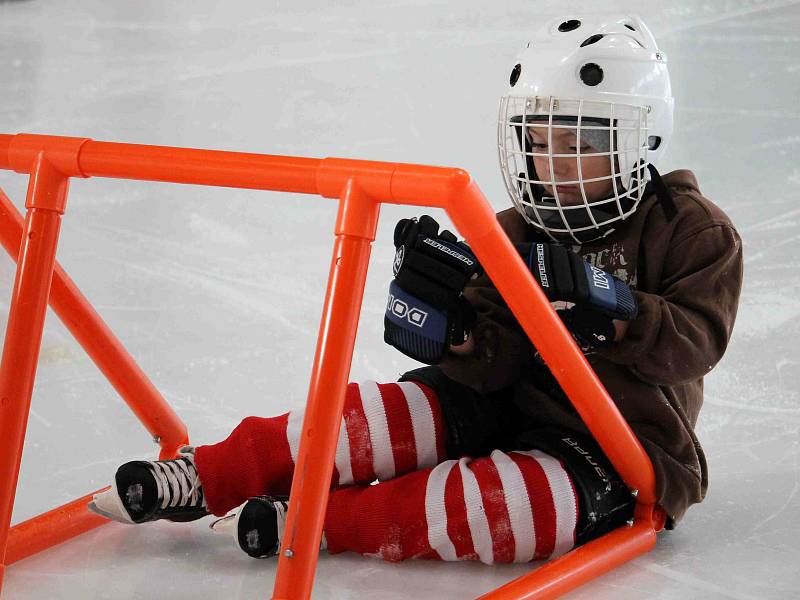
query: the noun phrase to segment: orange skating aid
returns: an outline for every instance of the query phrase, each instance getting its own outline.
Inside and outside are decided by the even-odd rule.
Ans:
[[[91,494],[11,528],[10,524],[47,302],[161,446],[161,458],[173,456],[188,440],[187,429],[55,260],[61,218],[65,211],[70,177],[106,177],[315,194],[338,199],[339,208],[334,230],[335,242],[291,495],[291,503],[272,597],[283,599],[310,598],[371,246],[382,203],[440,207],[447,211],[602,448],[638,499],[634,521],[547,564],[485,596],[486,598],[553,598],[653,548],[664,518],[656,503],[653,466],[639,443],[495,219],[494,212],[468,173],[460,169],[330,158],[318,159],[100,142],[86,139],[23,134],[0,136],[0,168],[30,174],[25,220],[0,190],[0,242],[18,263],[0,369],[0,587],[5,566],[106,522],[85,509]]]

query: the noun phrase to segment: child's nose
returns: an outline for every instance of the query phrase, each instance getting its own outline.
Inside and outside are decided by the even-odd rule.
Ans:
[[[576,172],[575,159],[561,157],[561,158],[553,158],[553,172],[559,179],[563,179],[567,176],[571,176]]]

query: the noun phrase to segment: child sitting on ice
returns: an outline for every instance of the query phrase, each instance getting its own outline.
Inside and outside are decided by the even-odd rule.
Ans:
[[[742,274],[741,241],[725,213],[701,195],[693,173],[679,170],[660,177],[654,166],[671,137],[673,104],[665,59],[642,20],[624,16],[598,19],[562,18],[547,24],[530,42],[511,70],[510,89],[501,102],[498,137],[501,168],[514,206],[497,217],[646,450],[655,468],[658,501],[673,528],[691,504],[702,501],[707,485],[706,462],[693,430],[702,402],[703,377],[723,356],[735,319]],[[406,373],[398,383],[348,385],[323,538],[330,552],[353,551],[390,560],[411,558],[478,559],[487,563],[525,561],[558,555],[631,519],[634,501],[468,248],[429,217],[399,222],[394,235],[398,251],[385,324],[387,342],[430,366]],[[279,547],[303,414],[295,411],[272,418],[247,417],[219,444],[183,449],[175,460],[133,462],[120,466],[110,490],[95,497],[90,509],[121,522],[141,523],[158,519],[189,520],[242,508],[212,524],[215,530],[232,532],[240,547],[254,557],[272,556]],[[398,301],[418,309],[419,320],[395,309]]]

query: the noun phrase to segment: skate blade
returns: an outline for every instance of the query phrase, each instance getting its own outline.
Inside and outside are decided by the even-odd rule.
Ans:
[[[94,494],[90,503],[86,506],[90,511],[113,521],[125,524],[134,524],[133,520],[127,512],[119,496],[115,483],[107,489],[99,493]]]
[[[210,529],[216,533],[220,534],[236,536],[237,534],[237,514],[233,513],[213,522],[209,525]]]

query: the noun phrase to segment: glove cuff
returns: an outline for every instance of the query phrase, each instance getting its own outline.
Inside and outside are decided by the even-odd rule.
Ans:
[[[396,281],[391,281],[384,323],[384,340],[389,344],[399,349],[405,354],[426,364],[435,364],[440,362],[446,350],[449,328],[447,313],[434,307],[406,292]]]

